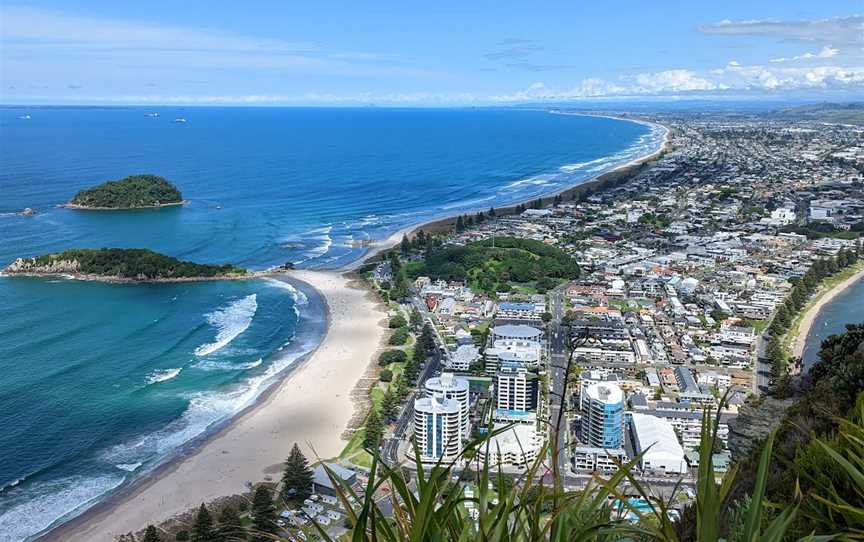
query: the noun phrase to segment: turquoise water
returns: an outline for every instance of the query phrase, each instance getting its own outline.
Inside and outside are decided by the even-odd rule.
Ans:
[[[821,344],[829,335],[844,333],[846,324],[864,324],[864,280],[859,280],[841,293],[822,308],[814,321],[806,340],[805,347],[802,358],[807,369],[818,360]]]
[[[577,183],[656,147],[662,134],[646,126],[614,120],[507,110],[252,109],[218,108],[159,109],[160,118],[147,118],[139,108],[49,108],[28,110],[32,120],[19,119],[22,109],[0,109],[0,266],[18,257],[77,247],[144,247],[199,262],[230,262],[257,269],[290,261],[305,267],[338,267],[363,255],[354,241],[383,238],[407,225],[435,217],[527,199]],[[71,516],[185,450],[246,407],[318,342],[325,326],[322,300],[306,287],[270,281],[147,285],[109,285],[66,280],[0,278],[0,531],[0,542],[26,540],[58,521]],[[97,213],[56,208],[82,187],[139,172],[158,173],[173,181],[191,203],[181,208]],[[32,218],[16,214],[27,206],[38,211]]]

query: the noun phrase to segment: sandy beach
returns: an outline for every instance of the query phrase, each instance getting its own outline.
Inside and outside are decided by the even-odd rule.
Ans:
[[[294,442],[298,443],[307,455],[328,458],[338,456],[346,443],[340,438],[353,416],[355,409],[350,394],[383,344],[386,333],[386,313],[369,291],[351,280],[348,274],[417,230],[443,231],[455,223],[456,217],[451,215],[407,227],[372,245],[364,257],[337,271],[291,271],[290,276],[309,284],[325,298],[328,309],[328,329],[320,346],[264,399],[204,443],[188,456],[175,461],[122,494],[102,503],[39,538],[40,541],[87,542],[112,542],[117,535],[140,530],[148,524],[157,524],[201,504],[223,496],[245,492],[249,483],[278,478],[282,463]],[[544,204],[550,204],[557,193],[565,196],[601,185],[608,179],[627,174],[629,170],[656,158],[669,147],[669,131],[666,126],[662,145],[654,152],[613,168],[579,184],[542,197]],[[513,213],[519,202],[498,210],[504,213]],[[635,119],[618,119],[643,123]]]
[[[199,504],[222,496],[245,492],[247,483],[280,477],[281,465],[294,442],[298,442],[309,458],[313,456],[312,447],[322,459],[337,456],[345,445],[341,435],[355,411],[350,394],[383,342],[385,312],[368,291],[338,272],[294,271],[291,276],[310,284],[326,298],[329,323],[324,340],[305,362],[304,366],[296,369],[264,400],[205,443],[191,455],[180,460],[115,502],[105,503],[47,534],[41,540],[72,542],[112,542],[116,535],[138,530],[150,523],[156,524]]]
[[[830,302],[841,293],[859,280],[864,280],[864,270],[863,268],[850,277],[836,285],[828,291],[821,295],[818,299],[807,311],[801,320],[799,327],[795,336],[791,338],[792,350],[793,357],[802,357],[810,330],[816,318],[823,307]]]

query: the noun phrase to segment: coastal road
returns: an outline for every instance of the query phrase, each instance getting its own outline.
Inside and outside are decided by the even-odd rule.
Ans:
[[[413,298],[411,303],[420,310],[424,323],[429,322],[435,330],[436,347],[427,359],[426,363],[419,376],[417,384],[417,390],[413,391],[406,397],[399,415],[395,423],[392,437],[383,439],[381,446],[382,458],[392,466],[399,462],[398,451],[400,443],[405,440],[407,434],[413,423],[414,412],[413,407],[415,398],[422,395],[420,391],[424,382],[440,370],[443,360],[442,352],[446,352],[442,337],[438,333],[430,314],[423,303]]]

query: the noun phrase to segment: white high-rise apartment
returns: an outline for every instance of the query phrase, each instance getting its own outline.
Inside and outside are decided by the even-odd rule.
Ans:
[[[462,432],[464,436],[468,436],[469,414],[469,383],[467,379],[446,372],[437,377],[429,378],[425,383],[424,387],[426,396],[431,397],[435,395],[442,395],[446,398],[456,400],[460,406],[460,422],[462,425]]]
[[[462,450],[464,434],[462,428],[460,403],[454,399],[449,399],[442,395],[434,395],[430,397],[423,397],[415,400],[414,409],[414,440],[420,451],[421,460],[431,462],[456,458]]]

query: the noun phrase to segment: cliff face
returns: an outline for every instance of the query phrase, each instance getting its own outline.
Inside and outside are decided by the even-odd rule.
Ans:
[[[758,402],[749,402],[740,408],[737,418],[729,421],[729,433],[728,444],[734,461],[741,461],[748,457],[753,450],[759,448],[770,432],[778,428],[785,416],[786,410],[796,402],[797,398],[777,399],[769,396],[761,398]]]
[[[79,273],[80,269],[80,263],[76,260],[52,260],[48,263],[42,264],[37,264],[35,258],[18,258],[13,263],[6,267],[5,272],[9,273],[32,274],[72,274]]]

